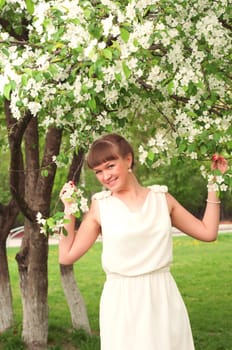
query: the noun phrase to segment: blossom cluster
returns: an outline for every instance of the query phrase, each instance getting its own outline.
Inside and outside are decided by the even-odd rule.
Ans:
[[[52,235],[60,232],[61,228],[64,234],[65,233],[64,226],[66,224],[69,222],[69,219],[65,218],[65,215],[72,215],[79,219],[81,218],[84,213],[88,211],[88,201],[84,194],[83,190],[79,188],[70,187],[62,196],[67,202],[70,202],[68,209],[65,213],[63,212],[57,212],[49,218],[44,218],[40,212],[37,213],[36,221],[40,226],[40,233],[47,235]]]
[[[229,24],[229,3],[224,0],[213,2],[209,0],[180,1],[166,0],[134,0],[122,1],[100,0],[95,2],[88,0],[78,0],[26,1],[34,8],[27,13],[24,1],[20,0],[3,1],[1,16],[7,19],[12,17],[12,27],[27,22],[27,26],[20,28],[24,35],[22,40],[16,40],[3,24],[0,29],[0,95],[10,100],[11,113],[18,120],[24,116],[26,111],[30,111],[33,116],[38,118],[40,128],[45,131],[51,126],[62,127],[67,136],[70,153],[81,147],[86,148],[95,136],[104,132],[127,130],[132,123],[137,125],[140,132],[146,135],[146,141],[140,146],[140,157],[142,162],[154,167],[168,162],[171,158],[181,154],[192,159],[203,160],[218,151],[226,156],[231,154],[232,135],[231,92],[231,63],[229,59],[231,44]],[[55,156],[57,164],[61,164],[59,156]]]
[[[213,171],[213,172],[206,169],[205,165],[201,165],[200,170],[203,177],[204,178],[206,179],[208,184],[207,186],[209,191],[216,191],[219,195],[222,191],[223,192],[227,191],[230,185],[231,178],[232,178],[230,173],[225,173],[227,174],[223,176],[222,174],[217,171]]]

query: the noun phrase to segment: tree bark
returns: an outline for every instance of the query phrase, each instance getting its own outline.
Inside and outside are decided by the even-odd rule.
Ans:
[[[38,224],[33,220],[25,218],[25,235],[21,251],[17,258],[19,268],[23,310],[23,327],[22,336],[29,350],[43,350],[47,348],[48,325],[48,308],[47,301],[48,281],[47,270],[48,248],[48,237],[41,234]],[[39,210],[45,217],[49,215],[50,207],[51,193],[55,175],[56,167],[52,160],[52,156],[58,154],[62,135],[62,131],[54,128],[49,129],[46,136],[44,150],[41,165],[42,169],[47,169],[47,176],[43,176],[40,168],[39,155],[38,120],[34,117],[30,122],[25,133],[25,149],[26,160],[25,179],[26,189],[24,202],[29,209],[34,212],[34,218]]]
[[[68,266],[60,265],[61,280],[65,296],[69,307],[72,323],[73,328],[78,329],[83,328],[86,332],[90,333],[90,326],[89,322],[86,308],[84,300],[81,294],[76,281],[73,268],[73,265]],[[67,180],[72,180],[76,183],[78,183],[80,178],[81,169],[83,164],[84,156],[84,152],[81,150],[79,150],[78,154],[74,153],[71,165],[70,166],[68,175]]]
[[[62,136],[62,129],[50,128],[47,133],[44,144],[42,157],[40,151],[38,129],[38,122],[37,118],[31,118],[31,114],[26,114],[22,120],[17,121],[11,116],[8,104],[6,101],[5,106],[11,155],[11,185],[12,193],[25,217],[24,237],[20,251],[16,257],[18,264],[23,311],[23,324],[22,337],[26,344],[28,350],[43,350],[47,348],[48,325],[48,311],[47,298],[48,282],[47,269],[48,247],[48,238],[41,234],[39,226],[36,222],[36,215],[39,210],[45,217],[49,216],[50,208],[51,195],[56,169],[55,163],[52,160],[52,155],[58,155]],[[20,154],[23,140],[25,141],[25,161],[22,168],[18,156]],[[17,177],[19,173],[24,174],[24,181],[22,187]],[[47,169],[47,176],[43,176],[42,169]]]
[[[47,293],[48,288],[47,273],[47,263],[48,245],[47,238],[41,234],[37,224],[25,219],[25,229],[26,235],[24,236],[20,252],[16,257],[18,264],[20,279],[20,283],[23,311],[23,326],[22,337],[27,345],[28,350],[42,350],[47,349],[48,323],[48,316]]]
[[[12,193],[25,217],[24,237],[20,251],[16,256],[20,277],[20,285],[22,298],[23,312],[23,327],[22,336],[29,350],[42,350],[46,349],[48,332],[48,317],[47,294],[48,285],[47,272],[48,238],[40,234],[39,227],[35,220],[37,211],[40,211],[44,217],[49,217],[51,195],[56,169],[55,163],[52,161],[52,157],[58,154],[62,136],[62,129],[50,128],[46,135],[43,156],[40,155],[38,130],[38,119],[32,118],[30,114],[26,114],[22,120],[16,121],[11,115],[8,102],[6,100],[5,107],[11,155],[11,185]],[[75,281],[74,274],[72,268],[64,269],[62,274],[65,286],[64,289],[70,309],[74,328],[83,328],[90,333],[90,328],[84,302]],[[73,160],[69,174],[69,179],[78,180],[80,173],[83,160],[83,150],[78,155],[74,154]],[[23,140],[25,141],[25,165],[18,162]],[[17,176],[20,173],[24,175],[24,180],[21,184]],[[43,173],[42,170],[46,170],[46,177]],[[71,296],[68,290],[72,291]]]
[[[13,326],[14,320],[12,298],[12,293],[10,283],[10,279],[6,248],[6,243],[10,230],[13,226],[15,222],[17,216],[19,212],[19,207],[15,198],[12,198],[7,205],[0,205],[0,332],[4,331],[12,326]],[[11,179],[13,175],[17,180],[17,185],[21,188],[21,192],[24,193],[23,180],[23,172],[22,174],[23,161],[21,149],[19,148],[17,155],[17,172],[10,172],[9,177],[11,187]],[[7,123],[8,135],[13,131],[14,125],[14,120],[11,116],[9,105],[9,101],[5,100],[4,105],[5,114]],[[11,144],[10,140],[12,136],[8,136],[9,144]],[[22,122],[21,126],[24,124]],[[19,140],[21,137],[19,135]]]
[[[64,292],[69,308],[73,327],[76,329],[83,329],[90,334],[90,326],[87,314],[85,303],[83,298],[80,292],[76,281],[74,276],[73,265],[68,266],[60,265],[61,279]]]
[[[17,204],[14,200],[11,200],[7,206],[0,205],[0,333],[5,331],[9,328],[13,326],[14,320],[11,285],[10,284],[10,278],[7,257],[6,242],[9,232],[13,225],[19,211]]]
[[[9,328],[13,326],[14,320],[12,300],[12,293],[10,283],[9,271],[8,267],[6,249],[6,241],[2,240],[0,242],[0,333],[4,332],[5,331]]]

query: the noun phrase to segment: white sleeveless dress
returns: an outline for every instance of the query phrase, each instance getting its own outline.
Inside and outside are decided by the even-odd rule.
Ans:
[[[101,350],[194,350],[192,334],[188,316],[184,303],[174,280],[169,270],[172,259],[172,244],[171,223],[166,198],[167,187],[156,185],[151,187],[142,208],[135,212],[131,212],[124,202],[116,197],[112,196],[110,191],[105,191],[95,194],[92,198],[98,201],[102,231],[103,248],[102,253],[102,266],[107,275],[100,302],[100,324]]]

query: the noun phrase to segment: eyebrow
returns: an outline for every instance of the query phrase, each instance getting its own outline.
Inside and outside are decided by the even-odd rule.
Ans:
[[[94,171],[100,170],[98,169],[96,168],[104,164],[104,167],[106,167],[111,163],[116,161],[116,159],[111,159],[113,160],[109,160],[100,164],[93,168]]]

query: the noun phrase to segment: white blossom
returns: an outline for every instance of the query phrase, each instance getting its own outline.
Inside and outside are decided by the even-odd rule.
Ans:
[[[195,152],[191,152],[190,154],[190,158],[193,159],[198,159],[197,153]]]
[[[81,211],[85,213],[86,212],[87,212],[89,208],[88,207],[88,200],[86,198],[82,197],[81,199],[80,206]]]
[[[148,155],[148,152],[145,150],[144,149],[142,145],[140,145],[138,150],[139,152],[139,160],[141,164],[144,164]]]
[[[24,0],[9,0],[2,6],[1,10],[14,8],[16,14],[26,16],[28,20],[28,43],[16,44],[1,25],[0,76],[0,96],[10,97],[10,109],[14,118],[18,120],[29,110],[38,120],[38,124],[45,133],[51,125],[62,127],[65,131],[72,130],[67,141],[71,152],[77,147],[88,144],[93,137],[110,129],[120,131],[119,124],[123,121],[139,120],[137,127],[139,132],[146,133],[147,139],[144,145],[140,147],[140,162],[151,165],[154,154],[154,167],[167,163],[178,153],[178,147],[182,147],[185,155],[194,161],[210,156],[207,146],[216,143],[222,149],[227,149],[231,142],[232,136],[230,130],[232,119],[228,104],[231,88],[227,78],[229,70],[229,51],[231,47],[231,41],[228,30],[221,20],[228,21],[227,7],[229,3],[225,0],[214,2],[205,0],[169,2],[169,12],[159,0],[133,0],[126,2],[103,0],[96,7],[91,1],[59,0],[34,2],[34,14],[28,15]],[[59,165],[61,157],[53,160]]]
[[[103,28],[103,35],[108,36],[111,29],[113,25],[113,18],[114,18],[111,14],[110,16],[102,20],[101,21]]]
[[[29,102],[28,105],[28,107],[34,117],[38,115],[36,114],[40,111],[41,107],[41,104],[37,102]]]
[[[223,183],[223,184],[220,185],[220,190],[224,192],[228,190],[228,185],[227,185]]]
[[[38,212],[36,215],[36,220],[39,225],[44,225],[46,221],[43,217],[41,213],[42,212]]]

